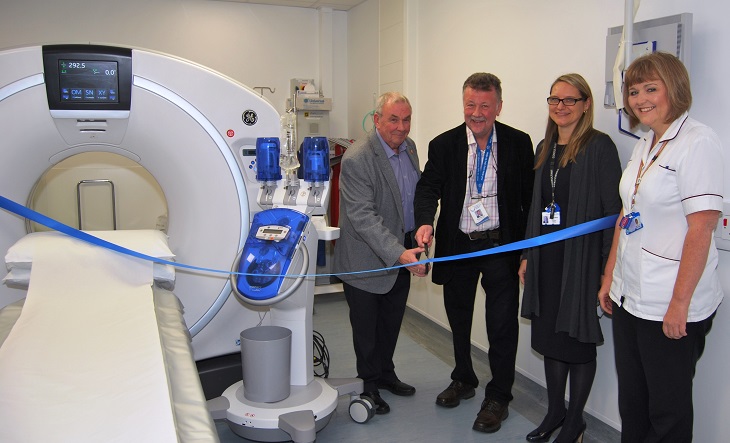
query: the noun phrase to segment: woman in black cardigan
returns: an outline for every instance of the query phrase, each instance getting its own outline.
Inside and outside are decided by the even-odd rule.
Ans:
[[[533,442],[547,441],[555,430],[563,426],[555,442],[581,441],[586,426],[582,414],[596,373],[596,344],[603,341],[596,306],[596,295],[600,287],[604,266],[611,246],[613,229],[606,230],[525,250],[519,272],[524,288],[521,316],[532,320],[532,349],[543,355],[548,393],[548,413],[539,427],[527,435],[527,440]],[[535,160],[535,177],[533,194],[526,232],[526,239],[618,213],[622,209],[617,187],[622,172],[616,146],[607,135],[593,128],[593,99],[589,85],[581,75],[572,73],[561,76],[553,82],[548,99],[549,116],[544,140],[538,144]],[[564,400],[568,374],[571,380],[569,405],[566,411]]]

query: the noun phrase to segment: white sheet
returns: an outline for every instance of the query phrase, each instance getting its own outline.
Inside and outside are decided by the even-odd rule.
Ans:
[[[65,236],[51,239],[34,257],[31,282],[22,313],[0,350],[0,441],[100,442],[177,441],[171,404],[152,296],[152,263],[119,254]]]
[[[168,245],[168,238],[166,234],[157,230],[116,230],[114,231],[83,231],[89,234],[118,245],[154,257],[170,260],[175,257]],[[42,231],[30,233],[21,238],[7,250],[5,257],[6,266],[9,271],[14,268],[31,269],[36,252],[47,247],[47,239],[58,237],[63,237],[67,235],[57,231]]]
[[[159,263],[154,263],[152,268],[154,281],[157,286],[171,291],[174,289],[175,281],[175,268],[171,265]],[[21,289],[27,289],[30,281],[31,271],[32,268],[9,267],[10,269],[2,281],[5,285]]]
[[[5,256],[5,261],[8,272],[3,281],[6,285],[23,289],[28,287],[33,262],[36,251],[44,248],[49,238],[62,237],[67,235],[56,231],[43,231],[28,234],[21,238],[9,248]],[[168,245],[168,238],[166,234],[157,230],[119,230],[115,231],[83,231],[120,246],[154,257],[170,261],[174,259],[174,255]],[[153,263],[153,275],[155,282],[159,287],[173,291],[175,282],[175,268],[171,265],[160,263]]]

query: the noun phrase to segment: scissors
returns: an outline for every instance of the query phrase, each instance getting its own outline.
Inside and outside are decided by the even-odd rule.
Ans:
[[[425,253],[426,259],[429,259],[429,248],[428,244],[424,244]],[[431,263],[429,262],[427,263],[425,263],[425,274],[428,274],[430,270],[431,266]]]

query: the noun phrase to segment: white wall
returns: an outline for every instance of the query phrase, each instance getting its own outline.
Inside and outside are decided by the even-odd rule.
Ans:
[[[347,38],[348,46],[347,57],[349,77],[348,82],[348,91],[350,100],[348,106],[349,138],[362,138],[368,130],[372,129],[372,119],[365,119],[366,115],[373,110],[379,91],[379,33],[379,5],[378,0],[369,0],[348,11],[348,33]]]
[[[380,93],[391,91],[404,92],[404,77],[405,39],[404,0],[384,0],[379,2],[380,7],[379,17],[380,39],[379,43],[380,87]]]
[[[0,0],[0,48],[55,43],[97,43],[146,48],[178,56],[212,68],[250,87],[267,86],[277,91],[273,94],[265,90],[264,95],[279,111],[283,113],[291,78],[314,78],[319,87],[321,79],[332,89],[323,91],[326,96],[334,98],[330,128],[332,137],[347,137],[347,75],[346,54],[347,14],[341,11],[324,10],[324,17],[315,9],[270,6],[210,0],[127,0],[123,2],[112,0]],[[320,54],[320,21],[324,22],[325,36],[332,41],[327,53]]]
[[[624,1],[555,0],[548,2],[538,0],[486,1],[462,0],[410,0],[408,16],[418,17],[407,31],[413,42],[408,48],[416,74],[407,78],[419,82],[416,88],[406,87],[414,104],[414,138],[418,144],[420,157],[425,162],[428,141],[436,135],[463,122],[460,93],[463,80],[474,71],[491,71],[502,79],[505,103],[499,120],[530,133],[535,144],[541,140],[547,117],[545,101],[551,82],[560,74],[574,71],[582,74],[589,82],[600,103],[604,88],[605,40],[607,28],[623,24]],[[730,150],[730,129],[726,122],[730,116],[730,85],[722,79],[730,64],[724,56],[730,37],[724,18],[730,7],[722,0],[695,2],[688,0],[643,0],[635,20],[639,21],[687,12],[694,13],[691,75],[693,87],[694,103],[691,114],[717,131],[726,146]],[[730,358],[720,349],[730,338],[727,307],[721,306],[714,328],[708,339],[706,354],[699,364],[695,384],[696,441],[723,441],[730,432],[730,424],[722,418],[730,403],[730,387],[726,385],[724,374],[730,372]],[[604,318],[602,324],[606,341],[599,349],[599,369],[587,410],[615,427],[621,428],[616,402],[616,382],[610,321]],[[442,325],[447,326],[440,289],[426,280],[415,283],[409,302],[412,307]],[[542,361],[529,347],[529,322],[521,321],[518,371],[544,384]],[[596,127],[612,136],[618,147],[624,165],[635,143],[615,130],[616,112],[596,106]],[[478,347],[487,348],[483,311],[476,310],[473,338]],[[730,253],[721,252],[720,273],[730,274]],[[724,277],[726,292],[730,297],[730,277]],[[480,289],[478,305],[483,306],[484,294]]]

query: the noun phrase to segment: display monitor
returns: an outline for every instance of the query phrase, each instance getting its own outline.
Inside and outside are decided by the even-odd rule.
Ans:
[[[59,60],[59,78],[60,98],[61,102],[92,103],[119,103],[119,91],[118,62],[112,61],[69,60]]]
[[[45,81],[49,107],[52,110],[88,110],[111,111],[129,111],[131,102],[132,67],[131,49],[93,45],[54,45],[43,47]]]

